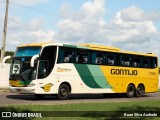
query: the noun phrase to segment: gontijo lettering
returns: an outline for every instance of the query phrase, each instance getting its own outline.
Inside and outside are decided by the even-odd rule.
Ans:
[[[138,71],[137,70],[133,70],[123,69],[111,69],[111,74],[114,75],[128,75],[137,76],[138,75]]]

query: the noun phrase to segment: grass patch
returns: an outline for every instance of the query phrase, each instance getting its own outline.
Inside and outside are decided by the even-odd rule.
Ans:
[[[155,101],[147,100],[149,101],[145,101],[127,102],[119,102],[96,103],[81,103],[67,104],[49,105],[15,105],[17,106],[11,105],[1,106],[0,109],[11,108],[17,109],[20,110],[40,111],[113,111],[117,110],[128,111],[142,111],[146,110],[150,111],[156,111],[156,110],[160,111],[160,101]]]
[[[141,111],[144,112],[148,113],[148,111],[150,112],[154,111],[157,113],[158,110],[160,115],[160,101],[137,101],[135,102],[124,102],[116,103],[118,102],[104,103],[79,103],[71,104],[53,105],[28,105],[6,106],[1,106],[0,109],[2,111],[7,111],[22,112],[29,111],[27,112],[41,111],[43,114],[43,111],[48,111],[48,114],[51,114],[50,111],[73,111],[68,113],[69,114],[74,116],[74,113],[79,114],[80,114],[81,117],[55,117],[54,119],[58,120],[69,119],[77,120],[78,119],[88,119],[86,120],[95,119],[115,119],[115,116],[121,114],[119,115],[123,115],[125,111],[126,112],[132,113],[136,112],[141,113]],[[158,118],[156,117],[141,117],[135,119],[145,120],[149,119],[150,120],[158,120]],[[112,116],[110,116],[111,118],[102,117],[98,117],[98,116],[102,116],[105,114],[109,114]],[[37,119],[53,119],[49,117],[44,117],[46,118],[34,118]],[[86,111],[84,112],[78,112],[80,111]],[[96,111],[94,112],[89,112],[91,111]],[[109,111],[114,111],[110,113]],[[60,112],[59,112],[60,114],[62,113]],[[100,112],[103,111],[105,112]],[[95,117],[90,117],[93,116]],[[120,118],[123,119],[125,118]],[[127,118],[128,120],[128,117]]]

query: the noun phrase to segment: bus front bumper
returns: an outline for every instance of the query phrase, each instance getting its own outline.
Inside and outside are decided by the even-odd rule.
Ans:
[[[15,93],[25,93],[26,95],[26,93],[30,94],[34,94],[35,92],[35,87],[9,87],[10,92]]]

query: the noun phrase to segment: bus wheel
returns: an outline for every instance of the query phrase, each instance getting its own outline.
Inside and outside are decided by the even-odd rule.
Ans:
[[[135,90],[134,85],[130,84],[131,85],[128,85],[126,94],[128,98],[132,98],[134,96],[135,92]]]
[[[61,84],[63,85],[60,85],[58,92],[57,97],[59,100],[64,100],[68,98],[69,94],[69,87],[65,84]]]
[[[135,96],[138,97],[142,97],[144,93],[144,89],[143,85],[139,84],[136,90]]]
[[[33,95],[37,98],[35,99],[42,99],[46,96],[43,94],[35,94]]]

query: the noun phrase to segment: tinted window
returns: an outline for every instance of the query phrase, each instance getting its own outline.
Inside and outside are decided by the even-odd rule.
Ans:
[[[131,59],[131,66],[134,67],[141,67],[141,57],[139,56],[132,56]]]
[[[81,49],[77,49],[75,52],[75,62],[78,63],[87,64],[88,63],[89,65],[90,61],[90,52],[87,50]]]
[[[127,67],[131,66],[131,60],[129,56],[130,55],[122,55],[121,60],[121,65]]]
[[[107,65],[112,65],[110,66],[116,65],[115,62],[115,56],[112,54],[107,54]]]
[[[94,51],[91,53],[91,63],[94,64],[105,64],[105,54],[103,53],[98,52]]]
[[[142,62],[143,63],[142,66],[144,68],[149,68],[149,58],[145,57],[143,57]]]
[[[57,47],[53,46],[48,46],[44,48],[40,57],[40,61],[38,70],[39,74],[38,72],[38,78],[42,78],[46,77],[51,73],[55,63],[56,53]],[[42,75],[42,73],[44,74],[46,75]]]
[[[156,68],[157,66],[157,58],[153,57],[151,57],[150,60],[150,68]]]
[[[58,61],[58,63],[70,63],[74,62],[74,50],[70,48],[60,47],[59,48]]]

